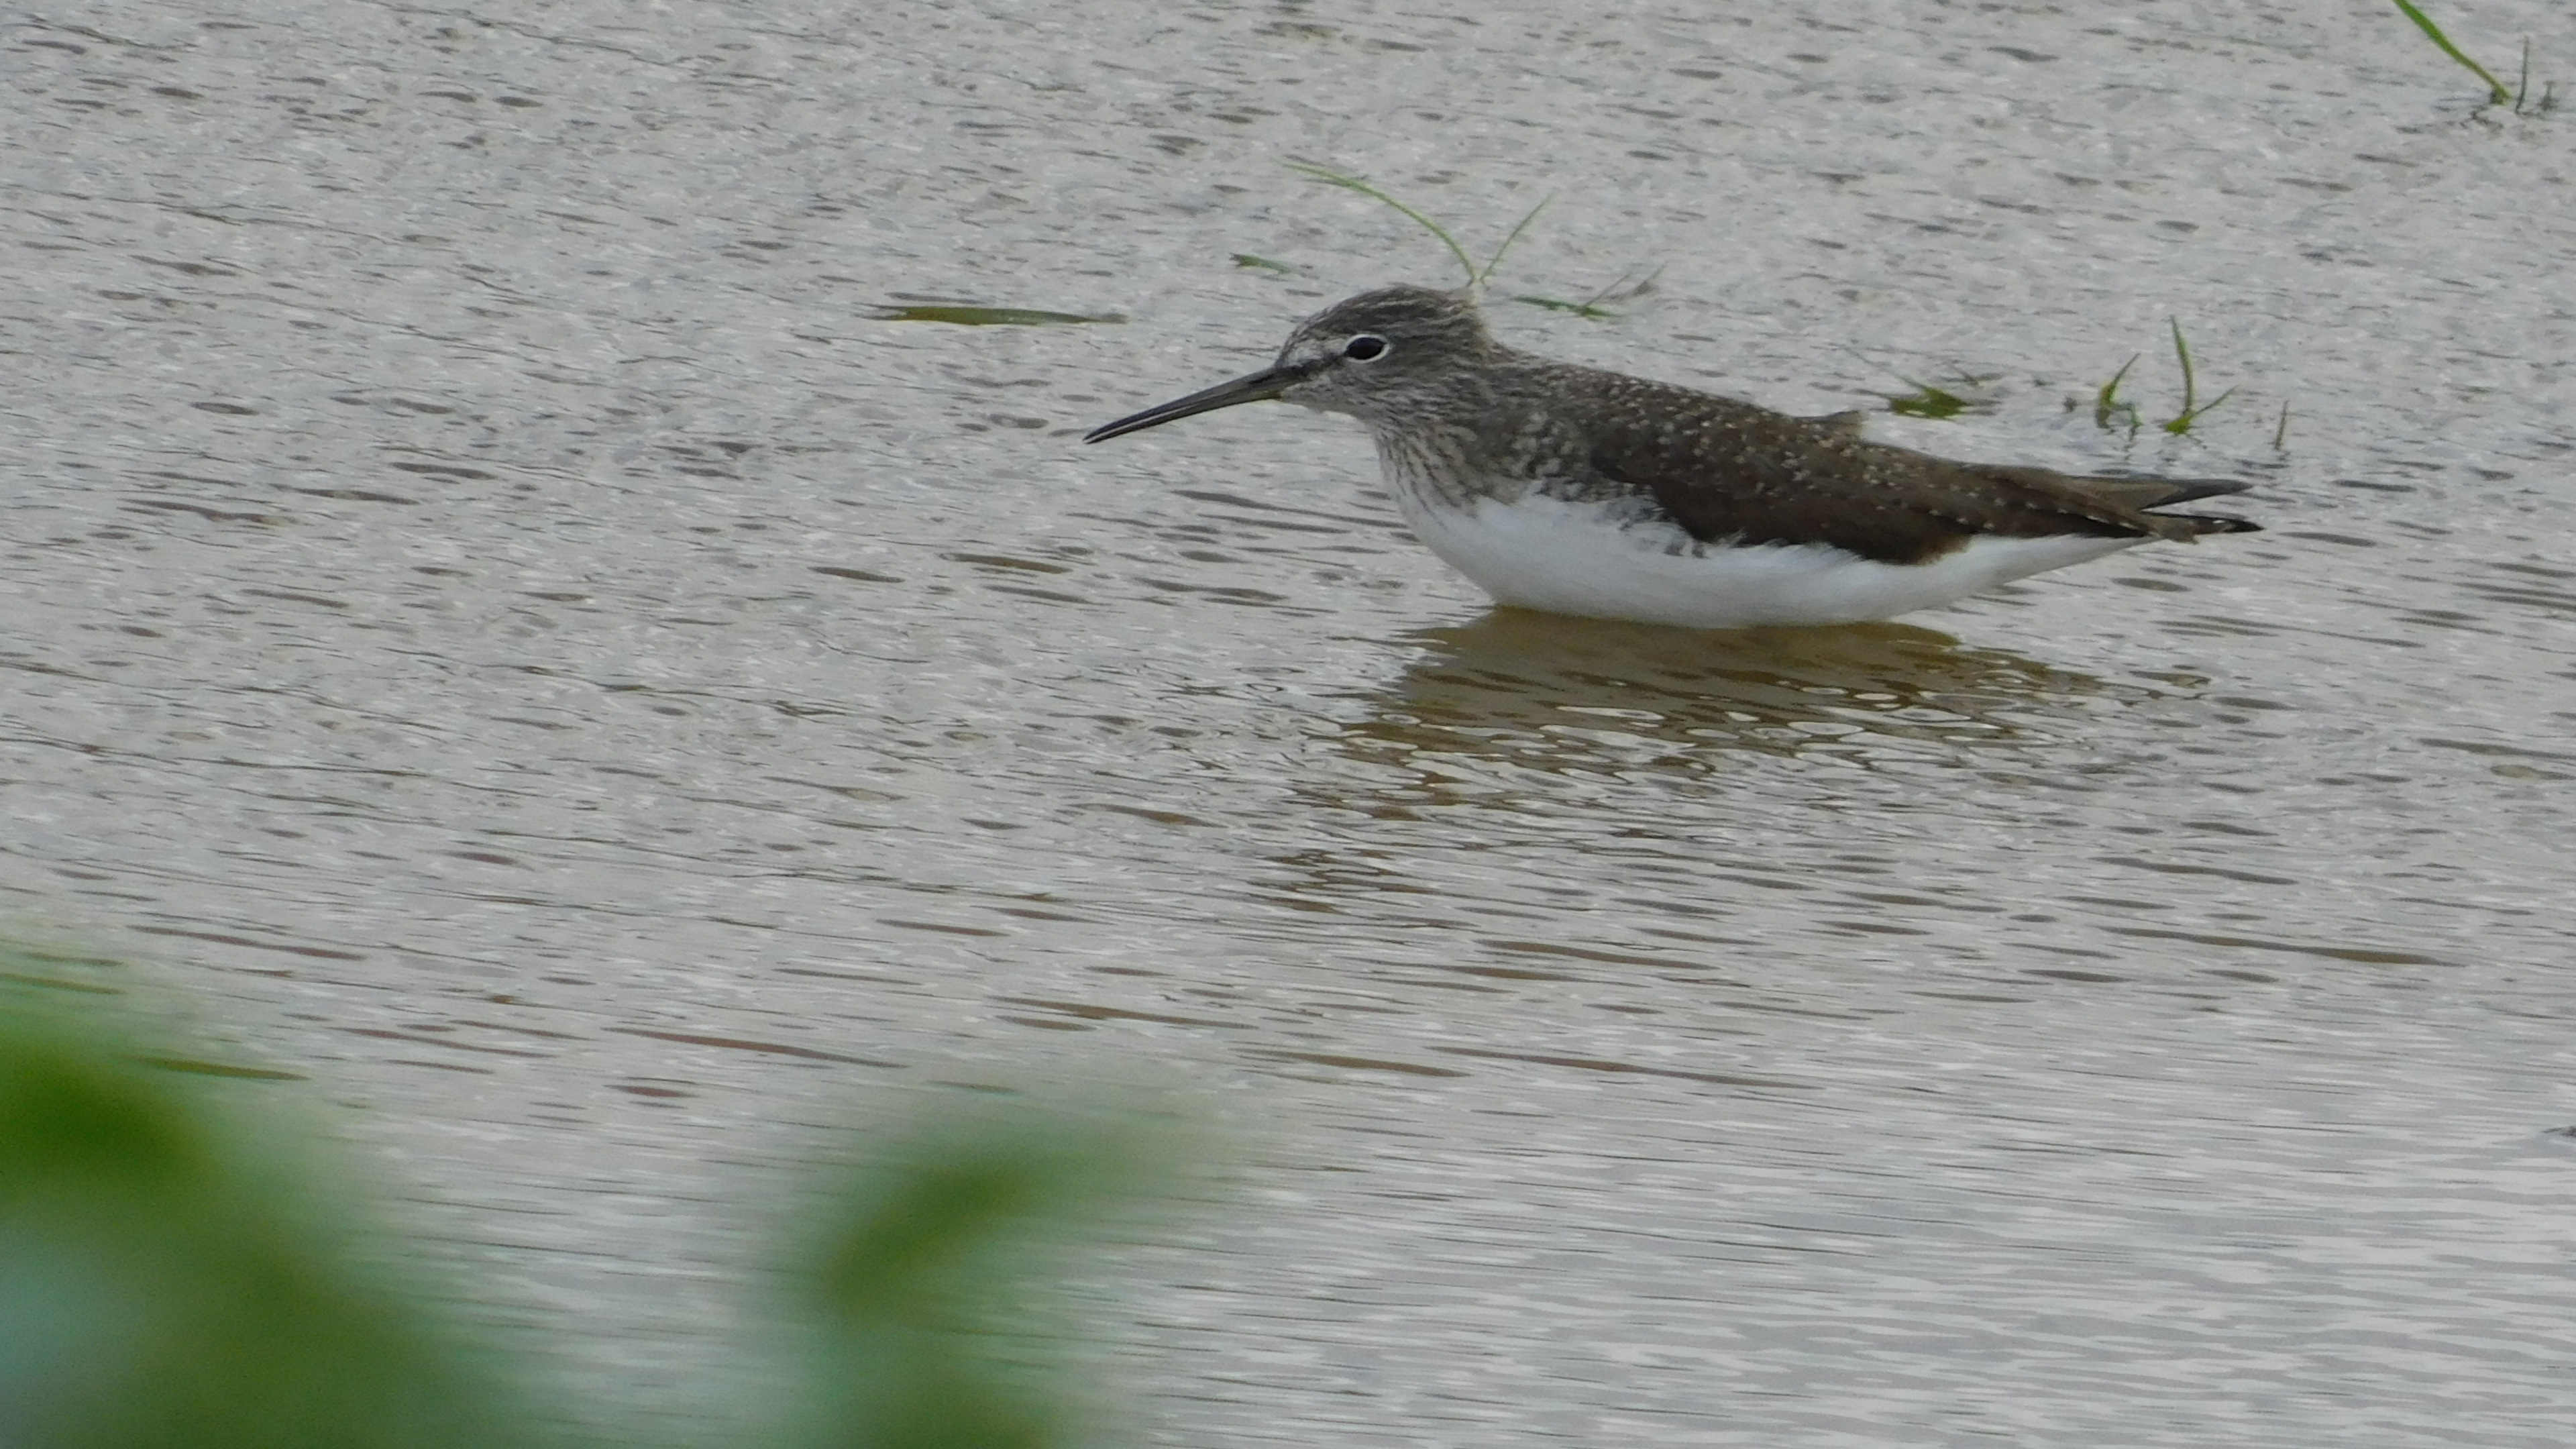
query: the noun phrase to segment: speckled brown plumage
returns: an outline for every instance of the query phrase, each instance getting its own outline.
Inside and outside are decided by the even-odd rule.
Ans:
[[[1953,461],[1862,438],[1860,414],[1801,418],[1707,392],[1539,358],[1495,342],[1467,294],[1395,286],[1348,299],[1301,323],[1270,368],[1105,425],[1088,436],[1092,442],[1232,404],[1274,397],[1356,417],[1369,427],[1407,515],[1438,549],[1439,522],[1538,497],[1582,509],[1578,516],[1651,550],[1711,558],[1724,551],[1817,545],[1856,562],[1924,570],[1984,539],[1988,557],[2013,540],[2066,542],[1990,569],[1982,563],[1941,573],[1965,590],[2149,539],[2190,541],[2206,533],[2254,531],[2256,524],[2232,517],[2149,510],[2244,490],[2235,480],[2090,477],[2031,467]],[[1482,560],[1485,569],[1547,568],[1526,542],[1513,545],[1521,564]],[[1922,606],[1883,578],[1863,586],[1904,607]],[[1709,616],[1771,618],[1754,604],[1727,604]],[[1818,600],[1788,611],[1796,617],[1844,617]],[[1620,617],[1664,617],[1665,610],[1622,602]],[[1514,594],[1511,578],[1478,575],[1499,598]],[[1456,544],[1442,555],[1468,569]],[[1553,585],[1550,597],[1587,592]]]
[[[1724,397],[1605,372],[1553,367],[1561,410],[1581,419],[1582,468],[1610,485],[1647,494],[1693,538],[1753,544],[1823,542],[1880,562],[1912,563],[1939,556],[1976,535],[2143,537],[2186,540],[2207,532],[2244,531],[2254,526],[2233,518],[2150,514],[2146,508],[2243,490],[2244,485],[2224,480],[2144,480],[2075,476],[2038,468],[1956,462],[1859,438],[1825,421],[1790,416]]]

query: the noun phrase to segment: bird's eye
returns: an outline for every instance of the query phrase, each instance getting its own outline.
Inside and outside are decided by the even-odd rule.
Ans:
[[[1377,359],[1387,351],[1388,345],[1385,339],[1373,334],[1361,334],[1350,338],[1343,348],[1343,354],[1350,359],[1364,362]]]

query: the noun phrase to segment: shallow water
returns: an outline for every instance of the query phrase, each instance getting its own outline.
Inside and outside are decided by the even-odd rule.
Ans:
[[[1247,1144],[1225,1206],[1098,1269],[1091,1314],[1151,1443],[2560,1444],[2570,1421],[2568,893],[2576,574],[2565,553],[2576,448],[2569,117],[2471,116],[2474,85],[2393,13],[2309,6],[1966,9],[1930,4],[1577,20],[1546,6],[881,7],[852,13],[560,4],[522,21],[331,5],[234,20],[142,4],[10,32],[8,395],[6,890],[18,931],[136,959],[63,980],[190,991],[218,1047],[303,1074],[371,1164],[417,1187],[417,1240],[489,1278],[480,1317],[544,1329],[606,1437],[706,1436],[759,1221],[831,1121],[979,1086],[1145,1081]],[[1364,285],[1451,281],[1455,263],[1393,212],[1286,173],[1288,155],[1368,174],[1485,247],[1553,192],[1495,289],[1574,299],[1652,271],[1656,288],[1608,323],[1497,299],[1495,325],[1520,346],[1822,413],[1970,375],[1992,411],[1871,431],[1962,457],[2256,478],[2263,535],[2139,551],[1892,625],[1723,637],[1495,612],[1403,535],[1356,426],[1283,408],[1243,408],[1085,450],[1083,429],[1259,364],[1297,317]],[[2189,331],[2209,413],[2189,439],[2097,429],[2092,394],[2117,367],[2152,422],[2179,402],[2167,319]],[[2538,75],[2576,81],[2576,46],[2547,5],[2482,4],[2450,27],[2493,66],[2532,33]],[[953,304],[1130,319],[1022,328],[870,319]]]

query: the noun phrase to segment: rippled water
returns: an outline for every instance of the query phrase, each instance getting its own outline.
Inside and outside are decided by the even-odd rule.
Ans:
[[[591,2],[511,12],[113,5],[9,30],[7,513],[6,890],[18,934],[80,941],[138,966],[64,965],[65,985],[177,984],[242,1058],[289,1068],[420,1196],[421,1239],[491,1279],[483,1316],[542,1327],[608,1435],[704,1435],[725,1345],[761,1217],[824,1121],[972,1086],[1149,1081],[1248,1144],[1239,1192],[1193,1231],[1102,1266],[1093,1315],[1151,1443],[2558,1445],[2571,1423],[2569,838],[2576,602],[2569,116],[2470,115],[2473,83],[2371,6],[1843,7],[1596,17],[1541,6],[631,7]],[[1498,613],[1404,537],[1355,426],[1283,408],[1242,409],[1086,450],[1084,428],[1258,364],[1297,317],[1363,285],[1453,278],[1442,252],[1392,212],[1285,172],[1288,155],[1368,174],[1485,246],[1555,192],[1496,286],[1495,325],[1522,346],[1819,412],[1968,376],[1992,410],[1872,432],[1965,457],[2255,477],[2264,535],[2142,550],[1895,625],[1726,637]],[[2167,319],[2192,337],[2201,398],[2240,389],[2187,439],[2096,428],[2093,392],[2118,366],[2152,425],[2179,404]],[[2576,80],[2563,14],[2532,2],[2449,17],[2492,66],[2532,33],[2539,77]],[[977,328],[871,318],[950,303],[1127,316],[1126,324]],[[1653,275],[1656,289],[1606,323],[1512,302]]]

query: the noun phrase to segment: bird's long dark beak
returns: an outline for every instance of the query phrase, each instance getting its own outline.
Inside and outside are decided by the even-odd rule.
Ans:
[[[1277,398],[1288,387],[1305,377],[1310,369],[1288,366],[1273,366],[1102,425],[1085,436],[1085,443],[1094,443],[1204,412],[1251,402]]]

